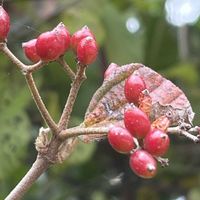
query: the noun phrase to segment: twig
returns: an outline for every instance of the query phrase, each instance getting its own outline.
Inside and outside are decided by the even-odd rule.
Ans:
[[[10,48],[8,48],[6,43],[0,43],[0,50],[3,51],[4,54],[8,57],[9,57],[10,60],[22,71],[26,71],[26,65],[19,60],[9,49]]]
[[[8,48],[6,43],[0,43],[0,49],[14,64],[21,70],[24,75],[28,73],[34,72],[35,71],[39,69],[45,65],[47,63],[45,63],[41,61],[38,62],[38,63],[31,65],[26,65],[19,60],[9,49],[10,48]]]
[[[47,160],[43,158],[37,157],[36,161],[34,163],[30,169],[26,174],[16,186],[11,192],[5,199],[6,200],[17,200],[21,199],[26,192],[32,185],[37,179],[40,175],[46,171],[50,164]]]
[[[70,138],[72,137],[76,137],[81,135],[98,134],[107,135],[107,134],[109,130],[109,128],[107,127],[95,127],[87,128],[79,127],[75,127],[73,128],[67,129],[63,131],[60,132],[59,136],[61,140],[65,140]]]
[[[79,90],[82,83],[86,78],[85,72],[86,66],[80,65],[78,63],[78,68],[74,81],[72,83],[69,95],[67,101],[63,110],[63,112],[59,121],[59,123],[58,125],[60,130],[62,130],[66,127],[67,127],[72,110],[77,96]]]
[[[31,65],[26,65],[27,70],[26,68],[27,73],[31,73],[36,71],[41,68],[45,65],[48,64],[42,61],[39,61],[38,63]]]
[[[63,68],[69,76],[71,80],[74,80],[75,78],[75,74],[66,62],[63,56],[62,56],[57,60],[58,62]]]
[[[196,143],[198,143],[200,141],[199,136],[199,128],[198,126],[190,128],[191,129],[185,130],[186,129],[179,127],[181,126],[176,126],[178,127],[169,127],[167,130],[168,133],[171,134],[176,134],[184,136],[189,139]],[[197,135],[197,136],[192,134],[196,133]]]
[[[157,156],[153,157],[160,163],[162,167],[168,167],[169,165],[169,159],[168,158],[156,157]]]
[[[31,73],[29,73],[25,75],[26,80],[32,95],[35,102],[41,115],[47,124],[54,134],[58,132],[58,128],[56,124],[52,118],[51,117],[45,105],[42,100],[40,95],[36,86],[33,78]]]

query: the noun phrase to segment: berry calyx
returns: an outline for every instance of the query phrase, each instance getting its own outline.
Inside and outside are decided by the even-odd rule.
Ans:
[[[127,108],[124,113],[124,122],[125,126],[128,130],[133,136],[134,137],[138,139],[144,138],[150,130],[151,126],[150,120],[149,119],[145,113],[138,108],[136,107],[133,108],[131,107],[129,108]]]
[[[164,132],[158,129],[153,129],[148,133],[144,139],[144,144],[143,142],[144,148],[144,149],[148,151],[151,154],[155,156],[162,156],[166,153],[168,149],[170,144],[170,140],[168,135]]]
[[[140,95],[142,91],[146,89],[146,86],[144,82],[140,76],[133,74],[125,81],[124,91],[125,95],[125,96],[128,101],[128,102],[133,103],[137,105],[138,104]]]
[[[36,50],[36,45],[35,47],[37,39],[33,39],[27,42],[22,43],[22,47],[25,54],[27,58],[31,61],[35,63],[39,61],[40,59],[40,58],[37,53]]]
[[[89,37],[91,36],[87,37],[81,40],[79,44],[78,43],[77,52],[77,56],[78,60],[81,64],[86,65],[90,64],[94,62],[97,56],[98,52],[98,50],[96,42],[93,37]]]
[[[70,45],[70,33],[64,24],[62,22],[58,24],[53,30],[55,33],[56,35],[57,33],[58,39],[59,39],[62,44],[63,42],[63,50],[62,54],[63,54],[69,49]]]
[[[59,58],[59,57],[63,52],[63,44],[64,43],[60,42],[59,36],[54,32],[56,31],[48,31],[50,32],[45,32],[40,35],[37,40],[36,45],[36,49],[37,53],[42,60],[47,62],[48,61],[53,61]]]
[[[119,67],[117,64],[113,63],[111,63],[108,67],[104,73],[104,79],[108,78],[112,73],[113,71]]]
[[[138,150],[134,152],[130,157],[129,163],[130,167],[136,175],[140,176],[140,177],[148,179],[154,177],[156,175],[157,171],[157,165],[156,160],[152,157],[153,156],[146,151],[142,150]]]
[[[8,14],[1,5],[0,7],[0,42],[4,42],[7,37],[8,33],[10,29],[10,18]]]
[[[117,127],[115,126],[111,128],[108,133],[108,140],[110,144],[117,152],[121,153],[125,153],[125,154],[130,152],[130,151],[136,147],[134,142],[133,139],[132,135],[125,129],[121,127]]]
[[[94,35],[93,34],[87,26],[82,27],[80,30],[79,30],[74,33],[71,38],[71,47],[75,53],[76,51],[77,53],[77,47],[81,40],[89,36],[95,39]]]

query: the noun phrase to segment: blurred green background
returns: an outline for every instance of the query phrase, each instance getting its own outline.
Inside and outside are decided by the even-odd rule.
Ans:
[[[180,18],[181,22],[173,22],[173,16],[166,17],[167,3],[161,0],[25,0],[4,0],[4,7],[9,12],[11,19],[11,29],[8,40],[8,46],[23,62],[28,63],[22,52],[21,43],[36,37],[44,31],[50,30],[62,20],[72,33],[87,24],[95,34],[100,48],[98,60],[88,68],[87,73],[88,78],[82,87],[75,105],[71,122],[71,126],[78,125],[83,119],[84,113],[91,98],[96,89],[102,84],[103,74],[109,63],[114,62],[120,65],[135,62],[143,63],[162,74],[181,87],[188,97],[196,114],[194,124],[200,124],[200,58],[200,21],[196,15],[193,21],[185,20],[191,24],[183,26],[185,18]],[[200,146],[179,137],[171,137],[171,147],[167,155],[170,160],[170,166],[164,169],[160,168],[157,176],[151,180],[144,180],[134,175],[128,166],[128,157],[117,153],[112,150],[107,141],[102,141],[88,145],[80,144],[70,159],[63,164],[55,166],[41,176],[24,198],[30,200],[39,200],[43,199],[54,200],[157,200],[200,200]],[[1,94],[0,103],[0,199],[4,199],[9,192],[24,175],[36,158],[36,151],[34,147],[34,142],[40,128],[44,124],[27,88],[24,78],[17,69],[9,60],[0,54],[0,90]],[[40,88],[42,96],[55,120],[58,120],[70,87],[69,79],[58,64],[52,63],[34,74],[37,84]],[[186,3],[181,12],[174,5],[175,15],[191,13],[192,5],[197,11],[198,5],[198,0],[181,0]],[[69,53],[65,56],[70,65],[74,67],[74,56]]]

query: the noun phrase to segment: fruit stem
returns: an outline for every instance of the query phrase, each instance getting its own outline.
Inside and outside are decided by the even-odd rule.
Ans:
[[[199,128],[198,126],[194,127],[192,127],[189,129],[187,131],[179,126],[175,127],[170,127],[167,129],[167,133],[172,134],[178,134],[184,136],[189,139],[196,143],[198,143],[200,141],[198,128]],[[197,136],[192,134],[196,133],[197,135]]]
[[[64,130],[60,132],[59,136],[61,140],[65,140],[70,138],[75,137],[82,135],[97,134],[101,134],[106,136],[109,130],[109,128],[107,127],[94,127],[94,128],[92,127],[86,128],[78,126],[79,127],[75,127],[68,129]]]
[[[73,109],[74,104],[79,90],[82,83],[86,78],[85,72],[86,66],[82,65],[78,63],[77,66],[77,73],[76,73],[74,81],[72,83],[69,95],[68,97],[64,108],[60,119],[58,125],[60,130],[64,130],[62,129],[67,128],[71,113]]]
[[[25,74],[30,73],[39,69],[44,66],[45,63],[41,61],[38,62],[38,63],[31,65],[26,65],[22,62],[11,52],[9,48],[8,48],[6,43],[0,43],[0,52],[1,50],[4,54],[5,55],[21,70],[22,74],[27,75]]]
[[[41,115],[46,123],[55,135],[58,131],[58,128],[56,124],[50,115],[44,103],[43,102],[36,85],[32,75],[31,73],[27,73],[25,76],[27,83],[31,92],[33,98],[38,108],[38,111],[39,109]]]
[[[72,81],[75,79],[75,74],[68,64],[66,62],[64,58],[64,56],[62,56],[57,60],[60,65],[61,65],[68,75]]]

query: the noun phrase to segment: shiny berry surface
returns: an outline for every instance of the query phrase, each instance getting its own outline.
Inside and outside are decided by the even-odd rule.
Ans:
[[[78,45],[77,50],[77,55],[78,61],[82,64],[87,65],[92,63],[96,60],[98,52],[98,50],[96,42],[92,37],[87,37],[83,39],[82,39]]]
[[[145,113],[138,108],[137,107],[131,108],[127,108],[124,113],[124,122],[125,126],[128,130],[135,138],[140,139],[145,137],[150,130],[151,124],[149,119]]]
[[[152,157],[153,156],[146,151],[142,150],[138,150],[134,152],[130,157],[129,163],[130,167],[134,173],[140,177],[148,179],[154,177],[156,175],[157,171],[157,164],[156,160]]]
[[[138,104],[140,95],[142,91],[146,89],[145,83],[144,82],[141,78],[140,76],[133,74],[125,81],[125,82],[124,90],[125,96],[128,101],[128,102],[133,103],[137,105]]]
[[[8,33],[10,29],[10,18],[8,14],[1,5],[0,8],[0,42],[4,42],[4,41],[7,37]]]
[[[63,54],[69,49],[70,45],[70,33],[65,25],[62,22],[58,24],[53,30],[57,36],[60,42],[63,43],[63,50],[62,54]]]
[[[95,39],[94,35],[93,34],[87,26],[85,26],[83,27],[72,35],[71,40],[71,47],[75,53],[77,51],[77,47],[81,40],[89,36]]]
[[[62,41],[61,43],[57,34],[55,34],[55,31],[51,31],[49,32],[45,32],[40,35],[37,40],[36,45],[36,49],[37,53],[43,61],[52,61],[57,59],[63,52],[63,45]]]
[[[164,132],[158,129],[153,129],[148,133],[144,139],[144,149],[145,149],[151,154],[155,156],[162,156],[166,153],[168,149],[170,144],[170,140],[168,135]]]
[[[30,61],[34,62],[34,63],[39,61],[40,59],[40,58],[37,53],[36,50],[36,45],[35,47],[37,39],[32,39],[34,40],[31,40],[27,42],[22,43],[22,47],[24,52],[26,56]]]
[[[135,146],[132,135],[125,129],[121,127],[113,127],[109,130],[108,135],[108,140],[110,144],[117,152],[122,153],[129,153],[133,148],[134,150]]]
[[[119,67],[117,64],[113,63],[111,63],[108,67],[104,73],[104,79],[109,78],[113,71]]]

